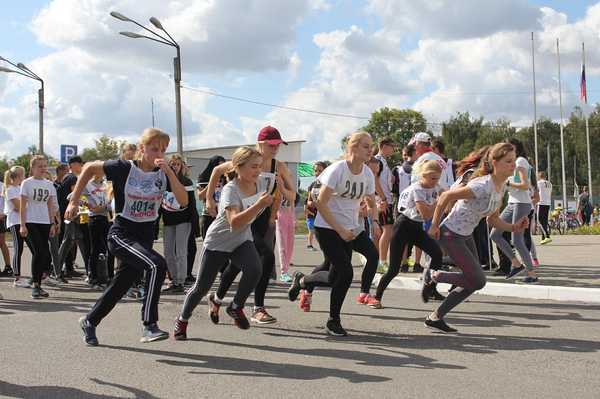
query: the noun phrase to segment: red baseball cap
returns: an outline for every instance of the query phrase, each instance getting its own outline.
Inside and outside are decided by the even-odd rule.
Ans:
[[[268,125],[262,128],[259,133],[257,139],[258,142],[265,142],[271,145],[276,145],[281,144],[288,145],[288,143],[282,140],[281,136],[278,130],[273,127]]]

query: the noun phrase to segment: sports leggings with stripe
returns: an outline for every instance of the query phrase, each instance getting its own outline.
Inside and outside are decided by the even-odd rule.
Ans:
[[[233,303],[239,308],[243,308],[248,297],[251,294],[259,280],[262,272],[262,267],[256,247],[252,241],[246,241],[231,252],[213,251],[203,247],[200,257],[200,266],[195,284],[186,296],[182,309],[181,315],[182,319],[186,320],[190,318],[193,311],[200,301],[209,291],[219,271],[230,262],[240,266],[242,270],[242,276],[239,283],[237,291],[233,299]]]
[[[158,321],[158,303],[160,298],[161,288],[166,275],[166,262],[162,255],[152,249],[153,240],[144,241],[123,232],[119,231],[109,233],[108,242],[109,249],[119,261],[119,265],[110,284],[86,317],[96,327],[101,321],[114,307],[136,280],[140,279],[144,271],[149,272],[145,284],[146,296],[143,302],[141,313],[143,324],[147,325]]]
[[[16,224],[9,228],[12,236],[13,248],[13,254],[11,266],[15,277],[20,276],[21,272],[21,259],[23,250],[24,242],[24,238],[19,234],[20,228],[20,224]]]

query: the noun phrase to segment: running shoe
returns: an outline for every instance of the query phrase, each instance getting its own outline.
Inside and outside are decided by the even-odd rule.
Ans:
[[[538,277],[528,276],[521,281],[526,284],[530,284],[537,283],[538,281]]]
[[[369,294],[367,293],[360,293],[357,298],[356,301],[357,304],[367,304],[369,298]]]
[[[290,283],[292,281],[292,277],[287,273],[282,273],[280,277],[280,281],[286,283]]]
[[[22,278],[16,277],[13,283],[14,288],[15,287],[20,288],[30,288],[33,286],[28,281]]]
[[[49,282],[53,283],[55,285],[64,284],[68,284],[68,282],[63,276],[59,276],[51,275],[49,278]]]
[[[373,296],[369,296],[369,297],[366,304],[369,307],[375,309],[382,309],[383,307],[380,300],[377,299]]]
[[[443,319],[433,320],[431,320],[428,315],[424,323],[428,328],[436,329],[445,333],[450,333],[457,332],[458,330],[451,327],[446,324]]]
[[[34,287],[32,288],[31,297],[33,299],[43,299],[43,296],[41,295],[40,288],[38,287]]]
[[[380,261],[378,265],[376,273],[383,274],[384,274],[387,272],[388,268],[388,263],[384,261]]]
[[[168,286],[163,289],[162,289],[161,293],[164,294],[179,294],[184,293],[184,287],[183,285],[175,284],[169,284]]]
[[[429,299],[432,300],[439,301],[443,301],[447,298],[438,291],[437,290],[437,286],[434,285],[434,290]]]
[[[493,276],[502,276],[506,277],[508,275],[508,271],[503,270],[503,269],[498,268],[494,271]]]
[[[310,251],[314,252],[318,251],[315,247],[311,245],[307,245],[307,249]]]
[[[510,272],[507,274],[505,278],[508,279],[512,278],[519,274],[525,270],[525,266],[522,265],[518,267],[511,268]]]
[[[400,271],[402,273],[408,273],[409,269],[409,265],[407,264],[403,264],[402,266],[401,264]]]
[[[346,336],[348,335],[346,331],[342,326],[340,320],[329,319],[326,324],[326,331],[328,335],[340,337]]]
[[[99,342],[96,336],[96,327],[92,325],[90,321],[84,316],[79,319],[79,325],[83,332],[84,336],[84,342],[89,346],[98,346]]]
[[[539,260],[537,259],[532,259],[532,263],[534,267],[539,267],[540,265]]]
[[[43,298],[47,298],[49,297],[49,293],[40,287],[39,289],[39,293]]]
[[[75,270],[69,270],[64,274],[68,277],[72,278],[76,278],[83,277],[84,275],[84,273],[79,272]]]
[[[187,276],[184,282],[185,287],[186,286],[189,286],[194,284],[196,279],[195,278],[193,275],[188,275],[190,276]]]
[[[160,330],[157,323],[153,323],[144,326],[143,331],[142,338],[141,336],[140,342],[145,343],[163,340],[168,339],[169,335],[167,332]]]
[[[305,312],[310,312],[312,299],[312,293],[309,293],[305,290],[301,290],[300,296],[299,307]]]
[[[12,277],[13,275],[13,270],[10,265],[6,265],[2,272],[0,272],[0,276],[5,277]]]
[[[237,308],[235,309],[232,307],[233,303],[231,303],[226,309],[226,313],[233,319],[236,326],[241,329],[245,330],[250,328],[250,324],[244,313],[243,308]],[[254,321],[254,315],[253,318]]]
[[[436,287],[435,283],[431,280],[430,274],[430,270],[428,269],[423,278],[423,281],[421,291],[421,298],[424,303],[427,303],[431,297]]]
[[[208,297],[209,312],[209,317],[214,325],[219,323],[219,312],[221,304],[216,301],[216,295],[212,292]]]
[[[278,320],[277,319],[269,314],[264,307],[258,307],[254,312],[251,318],[252,321],[258,324],[270,324],[274,323]]]
[[[412,272],[415,273],[423,273],[424,269],[423,268],[419,263],[415,263],[413,266],[413,268]]]
[[[552,238],[548,237],[540,241],[540,245],[544,245],[549,243],[552,242]]]
[[[175,340],[186,340],[187,338],[187,331],[188,321],[184,321],[177,318],[175,322],[173,336]]]
[[[295,272],[293,276],[292,282],[289,289],[288,290],[288,299],[291,301],[295,301],[297,298],[301,290],[301,285],[300,281],[304,276],[304,274],[300,272]]]

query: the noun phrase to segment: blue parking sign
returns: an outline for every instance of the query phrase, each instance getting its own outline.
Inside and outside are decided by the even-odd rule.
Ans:
[[[64,144],[60,146],[60,159],[61,163],[67,163],[69,159],[77,154],[77,145],[64,145]]]

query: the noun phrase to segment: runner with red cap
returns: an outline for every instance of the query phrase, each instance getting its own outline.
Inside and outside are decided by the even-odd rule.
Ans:
[[[274,247],[275,243],[275,223],[278,209],[283,199],[293,204],[295,200],[296,193],[289,169],[284,162],[275,159],[281,144],[287,145],[276,128],[270,126],[266,126],[260,130],[257,139],[257,148],[262,156],[262,169],[261,176],[268,182],[267,191],[275,197],[273,204],[262,213],[251,225],[255,245],[261,259],[263,269],[261,278],[255,289],[254,297],[255,305],[251,321],[260,324],[267,324],[277,322],[276,318],[270,315],[265,308],[264,301],[270,277],[274,271],[275,263]],[[218,291],[208,296],[210,319],[218,323],[218,314],[221,302],[241,269],[237,266],[231,263],[223,272]],[[214,169],[208,185],[206,207],[211,214],[215,214],[217,205],[213,198],[212,194],[221,176],[232,168],[231,162],[225,162]]]

